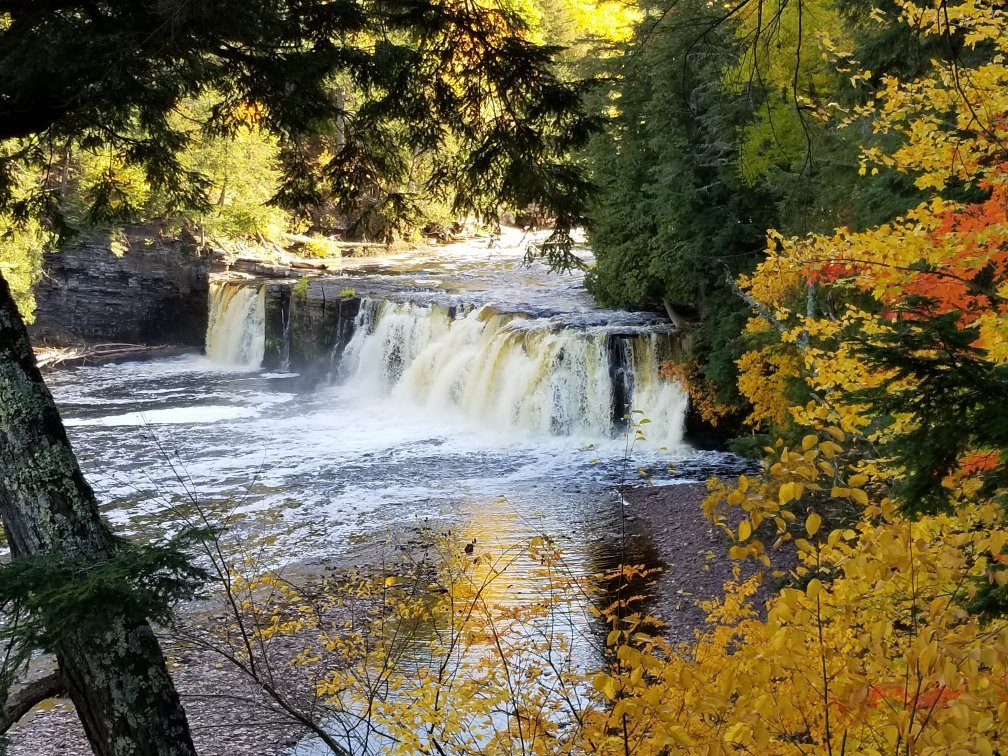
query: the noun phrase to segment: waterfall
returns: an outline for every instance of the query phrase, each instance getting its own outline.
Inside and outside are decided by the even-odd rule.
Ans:
[[[259,367],[263,358],[265,347],[265,286],[225,281],[212,281],[210,285],[208,325],[206,339],[206,355],[212,361],[231,366]]]
[[[662,360],[670,355],[664,352],[670,345],[668,340],[655,333],[633,337],[632,342],[632,389],[630,405],[633,411],[639,413],[633,418],[637,421],[646,418],[652,422],[640,428],[649,440],[669,444],[681,443],[685,429],[686,415],[688,407],[688,397],[678,382],[660,378],[659,373]]]
[[[670,334],[647,333],[616,335],[601,329],[562,327],[524,315],[497,312],[491,307],[459,308],[364,300],[356,317],[354,334],[341,356],[338,375],[365,390],[392,394],[436,410],[458,412],[493,429],[514,429],[538,434],[583,436],[596,439],[618,435],[631,409],[652,421],[644,429],[650,441],[673,445],[681,442],[688,400],[678,384],[659,378],[659,365],[671,342]]]

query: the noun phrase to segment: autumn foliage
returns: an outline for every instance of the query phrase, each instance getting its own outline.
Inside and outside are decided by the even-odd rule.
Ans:
[[[885,77],[875,98],[848,119],[868,117],[876,132],[900,137],[900,147],[890,153],[866,145],[861,171],[893,170],[907,173],[932,196],[908,213],[876,228],[796,238],[770,234],[767,261],[740,285],[758,306],[748,329],[772,340],[744,357],[742,386],[758,387],[767,375],[804,399],[782,409],[780,397],[748,391],[760,418],[776,420],[777,445],[767,448],[761,478],[715,488],[707,505],[714,518],[727,507],[741,507],[747,517],[732,534],[734,556],[769,561],[763,539],[795,543],[801,563],[786,588],[768,604],[765,622],[736,610],[719,618],[736,629],[732,641],[718,641],[722,628],[702,638],[694,662],[669,661],[697,672],[711,651],[732,667],[735,680],[724,695],[707,684],[699,692],[723,726],[721,743],[693,736],[705,751],[729,750],[732,742],[756,752],[895,753],[998,753],[1008,745],[1008,630],[1004,618],[1006,521],[1004,503],[1002,434],[996,420],[1008,354],[1008,246],[1005,131],[1008,24],[1001,9],[980,2],[922,7],[900,2],[900,20],[933,37],[961,39],[985,61],[975,66],[935,62],[928,77],[907,82]]]
[[[355,650],[320,690],[343,711],[363,707],[397,752],[508,753],[996,754],[1008,752],[1008,482],[1004,452],[1008,444],[1008,244],[1008,19],[1000,6],[969,0],[924,7],[900,0],[897,19],[927,37],[957,40],[974,62],[934,61],[928,74],[911,82],[884,76],[866,105],[828,116],[896,139],[899,147],[885,152],[867,137],[860,170],[906,172],[929,197],[909,212],[873,228],[789,238],[771,232],[765,261],[737,285],[753,312],[747,330],[752,346],[739,362],[741,390],[752,404],[751,426],[768,432],[760,474],[711,483],[705,513],[729,538],[731,559],[753,560],[764,572],[728,585],[724,600],[707,604],[709,624],[689,645],[672,646],[632,594],[593,607],[606,632],[607,663],[588,672],[568,664],[571,636],[543,633],[545,619],[586,587],[559,571],[562,561],[545,538],[520,553],[548,573],[552,590],[524,607],[496,606],[488,598],[505,565],[496,560],[466,560],[437,602],[395,588],[397,628],[409,623],[439,627],[419,677],[386,672],[395,648],[380,632],[376,656]],[[359,685],[371,669],[385,670],[396,695],[380,699]],[[786,573],[774,572],[775,552],[793,550],[798,565]],[[763,606],[753,600],[762,581],[784,583]],[[625,565],[616,577],[627,582],[640,575]],[[822,40],[827,54],[840,54],[832,40]]]

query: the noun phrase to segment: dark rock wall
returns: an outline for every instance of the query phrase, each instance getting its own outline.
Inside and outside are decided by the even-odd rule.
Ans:
[[[44,262],[45,274],[36,289],[37,315],[31,330],[34,341],[63,344],[86,342],[117,342],[203,346],[207,327],[209,278],[212,254],[201,249],[193,237],[162,238],[148,228],[127,229],[123,243],[127,250],[121,256],[113,252],[107,236],[84,239],[66,249],[47,254]]]
[[[283,283],[268,284],[266,299],[266,348],[262,366],[272,370],[287,365],[290,369],[320,377],[327,375],[337,367],[343,350],[353,336],[355,319],[361,307],[361,298],[340,296],[346,282],[321,279],[310,280],[307,289]]]

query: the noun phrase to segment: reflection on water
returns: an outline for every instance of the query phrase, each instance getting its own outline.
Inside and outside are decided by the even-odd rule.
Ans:
[[[159,361],[83,368],[50,376],[49,382],[69,426],[70,439],[109,519],[123,532],[148,537],[174,530],[194,515],[191,498],[242,537],[272,536],[265,562],[278,565],[316,557],[344,565],[368,563],[391,534],[405,534],[421,525],[443,531],[451,529],[462,543],[474,542],[475,554],[499,554],[518,549],[536,535],[549,534],[564,553],[565,566],[574,574],[593,575],[616,567],[624,553],[628,562],[654,563],[656,556],[647,535],[621,519],[615,488],[628,470],[649,469],[657,480],[695,480],[738,469],[739,461],[730,455],[695,451],[685,446],[666,452],[647,446],[634,449],[625,460],[626,439],[548,436],[509,428],[479,427],[458,416],[392,396],[381,396],[351,382],[305,391],[297,375],[222,368],[198,356]],[[574,665],[595,663],[605,628],[588,614],[586,599],[568,605],[562,624]],[[494,603],[517,603],[543,593],[542,573],[535,564],[518,559],[492,594]],[[314,752],[311,740],[296,749],[298,756]]]
[[[337,554],[352,536],[381,534],[423,518],[447,523],[484,518],[501,495],[516,516],[515,538],[532,532],[525,522],[569,539],[576,553],[595,540],[611,540],[614,526],[610,493],[623,476],[625,440],[548,436],[475,426],[450,413],[417,406],[402,398],[378,396],[353,382],[301,392],[297,375],[223,369],[199,356],[85,368],[53,374],[48,381],[68,424],[71,440],[108,516],[122,531],[158,533],[177,526],[191,495],[215,512],[234,511],[238,527],[255,533],[266,515],[283,533],[276,546],[277,560]],[[658,480],[671,478],[665,471],[670,460],[675,468],[674,479],[700,480],[719,468],[731,470],[739,463],[731,456],[682,448],[665,452],[643,447],[634,450],[631,470],[646,466]]]

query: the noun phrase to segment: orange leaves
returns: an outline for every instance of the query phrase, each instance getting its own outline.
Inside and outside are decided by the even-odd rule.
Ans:
[[[964,687],[952,690],[934,681],[924,684],[919,691],[904,684],[890,683],[871,685],[868,690],[867,705],[873,708],[894,706],[929,709],[938,705],[944,705],[962,695],[965,691]]]
[[[969,326],[986,312],[1008,313],[1008,302],[999,289],[1008,282],[1008,173],[1008,167],[1001,166],[990,197],[983,202],[965,205],[936,200],[921,205],[905,217],[864,232],[852,233],[842,229],[830,237],[816,236],[802,241],[805,274],[810,283],[846,286],[872,296],[877,302],[876,318],[890,319],[930,317],[950,313],[959,313],[963,327]]]
[[[733,411],[735,407],[718,401],[714,394],[715,387],[701,375],[699,365],[695,362],[687,362],[667,360],[660,365],[659,376],[666,380],[676,381],[688,395],[692,404],[707,423],[716,424]]]
[[[857,267],[849,263],[833,262],[828,262],[820,265],[810,264],[807,269],[807,279],[809,284],[828,283],[832,283],[844,278],[852,276]]]
[[[979,452],[960,459],[960,469],[967,474],[972,474],[989,471],[995,469],[1000,463],[1000,453],[996,451]]]

